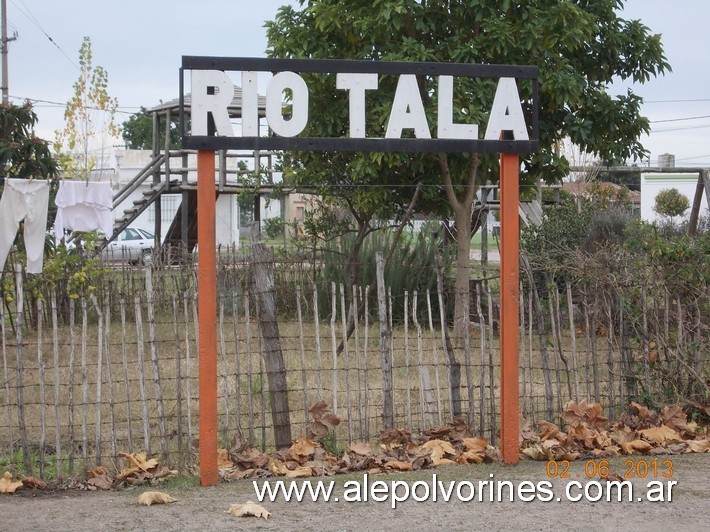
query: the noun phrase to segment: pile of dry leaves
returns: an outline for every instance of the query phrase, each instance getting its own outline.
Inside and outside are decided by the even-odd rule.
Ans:
[[[327,410],[325,402],[319,402],[309,410],[313,418],[307,429],[307,436],[296,440],[289,449],[273,453],[264,453],[239,440],[231,450],[219,449],[219,465],[221,477],[227,481],[248,478],[278,477],[297,478],[364,471],[370,474],[397,471],[410,471],[454,463],[464,464],[498,460],[498,451],[483,438],[472,436],[463,421],[455,421],[445,426],[427,430],[423,436],[415,437],[407,430],[389,429],[381,433],[381,444],[374,448],[366,442],[354,443],[339,456],[325,450],[319,441],[341,421]],[[691,452],[710,452],[710,430],[687,419],[685,411],[679,406],[665,407],[659,414],[637,403],[631,403],[630,412],[611,424],[602,414],[601,404],[583,402],[570,402],[564,407],[565,430],[551,422],[541,420],[536,431],[532,429],[529,422],[523,421],[521,428],[521,452],[524,457],[536,460],[574,460],[584,458],[600,458],[626,454],[675,454]],[[710,406],[704,406],[705,413],[710,415]]]
[[[710,452],[710,434],[708,426],[702,427],[693,421],[688,421],[686,412],[678,405],[665,407],[658,413],[637,403],[631,403],[629,412],[622,415],[619,420],[610,423],[603,417],[600,403],[588,403],[584,400],[578,403],[571,401],[565,407],[564,419],[566,426],[565,431],[553,422],[541,421],[538,425],[538,431],[532,430],[529,423],[523,423],[521,430],[521,450],[524,455],[535,460],[575,460],[581,458],[604,458],[623,454],[668,455],[696,452]],[[706,415],[710,414],[710,406],[699,406]]]
[[[403,429],[388,429],[380,434],[380,444],[374,447],[364,442],[353,443],[343,452],[337,455],[327,450],[322,443],[342,421],[329,411],[326,402],[320,401],[310,408],[311,419],[303,438],[299,438],[288,449],[266,454],[237,439],[231,449],[219,449],[218,462],[221,479],[230,480],[275,477],[298,478],[364,471],[371,474],[401,471],[411,471],[455,463],[464,464],[498,461],[498,451],[483,438],[473,437],[463,421],[458,420],[441,427],[430,429],[418,437]],[[710,452],[710,428],[689,420],[685,410],[679,405],[665,407],[658,413],[637,403],[631,403],[629,411],[614,422],[608,422],[599,403],[583,402],[570,401],[565,407],[563,428],[551,422],[541,421],[535,431],[525,419],[521,424],[520,442],[522,456],[535,460],[570,460],[611,457],[624,454],[667,455],[695,452]],[[122,484],[156,484],[167,477],[178,473],[142,452],[118,454],[129,464],[114,476],[104,466],[92,469],[78,487],[85,489],[110,489]],[[31,477],[15,482],[7,471],[0,479],[0,493],[13,493],[20,488],[41,489],[47,487],[42,481]],[[694,409],[707,419],[710,415],[710,405],[695,404]]]
[[[127,453],[119,452],[118,456],[128,461],[128,466],[124,468],[114,476],[105,468],[100,466],[90,470],[87,474],[87,478],[80,487],[90,490],[103,489],[110,489],[122,483],[137,485],[149,483],[153,485],[170,476],[178,474],[176,470],[170,470],[167,466],[160,464],[156,458],[148,459],[145,452]]]
[[[457,421],[445,426],[429,430],[423,436],[415,437],[408,431],[400,429],[388,429],[381,434],[381,442],[376,448],[365,442],[354,443],[339,456],[325,450],[320,442],[340,421],[335,415],[327,411],[327,404],[321,401],[313,406],[309,411],[313,419],[308,426],[306,438],[298,438],[289,449],[273,453],[264,453],[238,441],[231,450],[219,449],[219,465],[221,477],[226,480],[280,476],[295,478],[330,475],[360,471],[375,473],[398,471],[410,471],[454,463],[478,463],[497,460],[497,451],[483,438],[472,438],[463,422]]]

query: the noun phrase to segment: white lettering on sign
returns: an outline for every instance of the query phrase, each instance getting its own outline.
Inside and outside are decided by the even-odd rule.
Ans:
[[[266,88],[266,122],[277,136],[294,137],[302,133],[308,124],[309,114],[309,89],[304,79],[296,73],[287,71],[275,74],[269,81]],[[192,70],[192,136],[208,136],[208,115],[212,116],[217,136],[234,136],[228,112],[234,93],[234,84],[225,72],[217,70]],[[402,138],[404,130],[411,130],[418,139],[431,139],[431,133],[416,75],[404,74],[399,76],[390,114],[385,129],[385,138]],[[503,132],[511,132],[514,140],[530,140],[515,78],[499,78],[485,134],[484,140],[499,140]],[[378,75],[373,73],[338,73],[336,77],[336,89],[347,91],[349,103],[349,138],[366,138],[366,90],[378,90]],[[441,139],[478,139],[478,124],[454,123],[454,77],[442,75],[438,77],[438,94],[436,136]],[[242,74],[242,137],[255,137],[259,135],[257,72],[245,70]],[[284,117],[284,93],[289,95],[290,112]]]
[[[377,74],[369,73],[356,74],[346,73],[338,73],[336,77],[336,89],[349,90],[349,129],[351,138],[366,138],[365,113],[366,106],[365,101],[365,90],[376,90],[378,86],[378,78]]]
[[[191,108],[192,128],[193,135],[208,135],[208,114],[212,115],[218,136],[233,136],[232,124],[229,120],[228,108],[233,98],[234,86],[229,77],[222,71],[204,70],[192,72],[192,104]]]
[[[246,137],[255,137],[259,136],[258,106],[257,72],[253,71],[246,71],[242,73],[242,135]]]
[[[298,75],[292,72],[282,72],[275,75],[268,84],[266,95],[266,119],[271,129],[278,135],[285,137],[295,137],[305,129],[308,121],[308,112],[309,92],[305,81]],[[286,119],[283,115],[283,93],[287,90],[291,90],[291,119]]]
[[[413,129],[414,133],[417,138],[431,138],[422,100],[418,85],[416,76],[411,74],[400,75],[395,93],[393,104],[386,130],[385,138],[401,138],[403,129]]]
[[[515,79],[511,78],[500,78],[498,84],[485,136],[485,140],[498,140],[503,131],[511,131],[515,140],[529,140],[526,125]]]
[[[453,76],[440,76],[438,86],[438,119],[437,138],[460,139],[476,139],[478,136],[478,125],[474,124],[457,124],[453,123]]]

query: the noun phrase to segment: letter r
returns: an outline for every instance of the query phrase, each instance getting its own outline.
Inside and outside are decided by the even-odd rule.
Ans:
[[[192,87],[191,92],[191,113],[192,135],[199,136],[208,136],[208,114],[212,113],[217,135],[224,136],[233,136],[233,130],[229,118],[228,109],[234,94],[234,86],[232,81],[224,72],[215,70],[193,70],[191,74]]]

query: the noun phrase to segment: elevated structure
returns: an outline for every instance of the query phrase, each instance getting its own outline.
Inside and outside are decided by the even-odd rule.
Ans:
[[[196,203],[197,185],[197,151],[175,148],[170,145],[170,130],[179,113],[179,100],[175,99],[150,109],[153,125],[151,153],[148,162],[128,181],[121,184],[113,199],[113,206],[116,216],[112,234],[107,236],[106,244],[117,238],[121,231],[137,220],[140,215],[152,206],[155,211],[153,231],[156,239],[156,249],[163,245],[188,253],[194,249],[197,241]],[[252,192],[256,194],[254,209],[255,221],[260,221],[260,207],[259,194],[269,193],[273,190],[274,168],[274,151],[245,151],[221,150],[216,153],[215,192],[217,196],[228,194],[233,195],[242,192]],[[169,225],[164,228],[161,200],[166,195],[180,196],[180,202],[176,212]],[[241,119],[242,101],[242,89],[236,86],[229,110],[230,119],[237,125]],[[265,97],[258,96],[258,114],[260,119],[265,116]],[[259,179],[249,179],[254,185],[244,185],[244,176],[259,176]],[[190,108],[190,95],[185,95],[185,107]],[[165,141],[161,142],[161,130]]]

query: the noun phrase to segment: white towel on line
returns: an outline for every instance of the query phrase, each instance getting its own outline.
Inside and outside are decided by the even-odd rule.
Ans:
[[[61,181],[59,187],[55,201],[57,208],[57,213],[55,223],[55,238],[60,241],[64,236],[65,229],[77,231],[88,232],[95,230],[100,230],[107,236],[111,234],[113,229],[113,221],[111,215],[113,200],[113,193],[110,184],[105,182]]]

